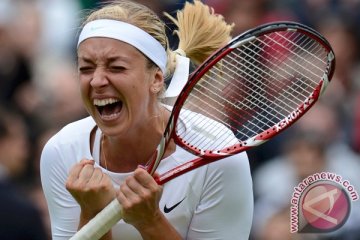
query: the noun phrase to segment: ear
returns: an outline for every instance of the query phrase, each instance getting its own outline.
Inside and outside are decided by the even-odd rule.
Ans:
[[[157,94],[162,91],[164,84],[164,76],[162,72],[159,68],[156,68],[153,73],[153,75],[150,84],[150,92]]]

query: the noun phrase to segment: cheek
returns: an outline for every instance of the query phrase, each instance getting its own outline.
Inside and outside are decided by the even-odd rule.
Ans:
[[[150,86],[149,87],[148,79],[144,77],[146,76],[140,75],[130,78],[130,80],[128,82],[127,86],[123,85],[122,88],[124,90],[129,94],[128,97],[133,99],[134,100],[140,101],[140,99],[142,99],[147,98],[149,94],[149,90]]]
[[[137,84],[132,84],[128,89],[128,93],[125,97],[128,104],[129,104],[128,108],[129,106],[134,111],[138,112],[142,111],[146,101],[146,94],[144,94],[143,86],[135,85]]]
[[[126,106],[128,109],[130,116],[131,114],[134,119],[133,120],[137,122],[141,122],[148,117],[149,110],[153,104],[148,92],[145,88],[144,85],[138,86],[140,85],[131,85],[129,89],[129,93],[126,97],[126,102],[127,100]]]

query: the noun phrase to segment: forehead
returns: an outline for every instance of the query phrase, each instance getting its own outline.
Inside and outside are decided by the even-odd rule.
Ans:
[[[79,60],[83,59],[114,58],[135,59],[141,58],[145,59],[141,52],[131,45],[127,43],[117,40],[109,38],[101,37],[95,37],[84,40],[80,45],[77,52]]]

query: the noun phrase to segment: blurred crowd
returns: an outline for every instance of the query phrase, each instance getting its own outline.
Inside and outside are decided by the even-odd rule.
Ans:
[[[306,177],[317,172],[327,171],[339,174],[350,181],[360,193],[360,55],[358,42],[360,38],[360,1],[356,0],[202,0],[225,17],[226,21],[235,23],[234,36],[246,30],[261,24],[273,21],[284,20],[300,22],[316,29],[326,37],[333,47],[336,57],[336,71],[327,91],[315,108],[286,132],[256,149],[249,151],[254,181],[255,210],[252,239],[268,240],[277,239],[360,239],[360,201],[354,202],[349,218],[344,227],[333,233],[320,235],[298,234],[290,234],[289,221],[289,205],[293,188]],[[0,206],[6,204],[4,196],[9,192],[8,187],[14,191],[14,199],[5,210],[16,213],[16,204],[24,204],[35,212],[41,219],[32,223],[32,228],[38,225],[37,237],[25,239],[48,239],[50,229],[46,203],[43,196],[39,176],[39,159],[43,145],[52,135],[66,124],[87,115],[82,105],[78,88],[76,62],[76,42],[80,24],[85,13],[106,1],[98,0],[0,0],[0,180],[6,187],[0,184],[0,195]],[[185,0],[140,0],[161,15],[165,11],[172,14],[183,6]],[[22,239],[8,236],[16,233],[8,231],[7,235],[1,235],[6,222],[10,222],[9,217],[0,208],[0,239]],[[172,34],[173,25],[169,25],[169,36],[171,45],[176,46],[176,36]],[[47,232],[47,238],[41,238],[43,231]]]

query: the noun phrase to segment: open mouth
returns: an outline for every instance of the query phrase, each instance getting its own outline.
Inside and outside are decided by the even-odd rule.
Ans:
[[[110,98],[106,99],[94,99],[94,101],[93,103],[96,107],[99,113],[103,119],[110,120],[115,118],[120,114],[122,107],[123,103],[119,99],[113,98]]]

